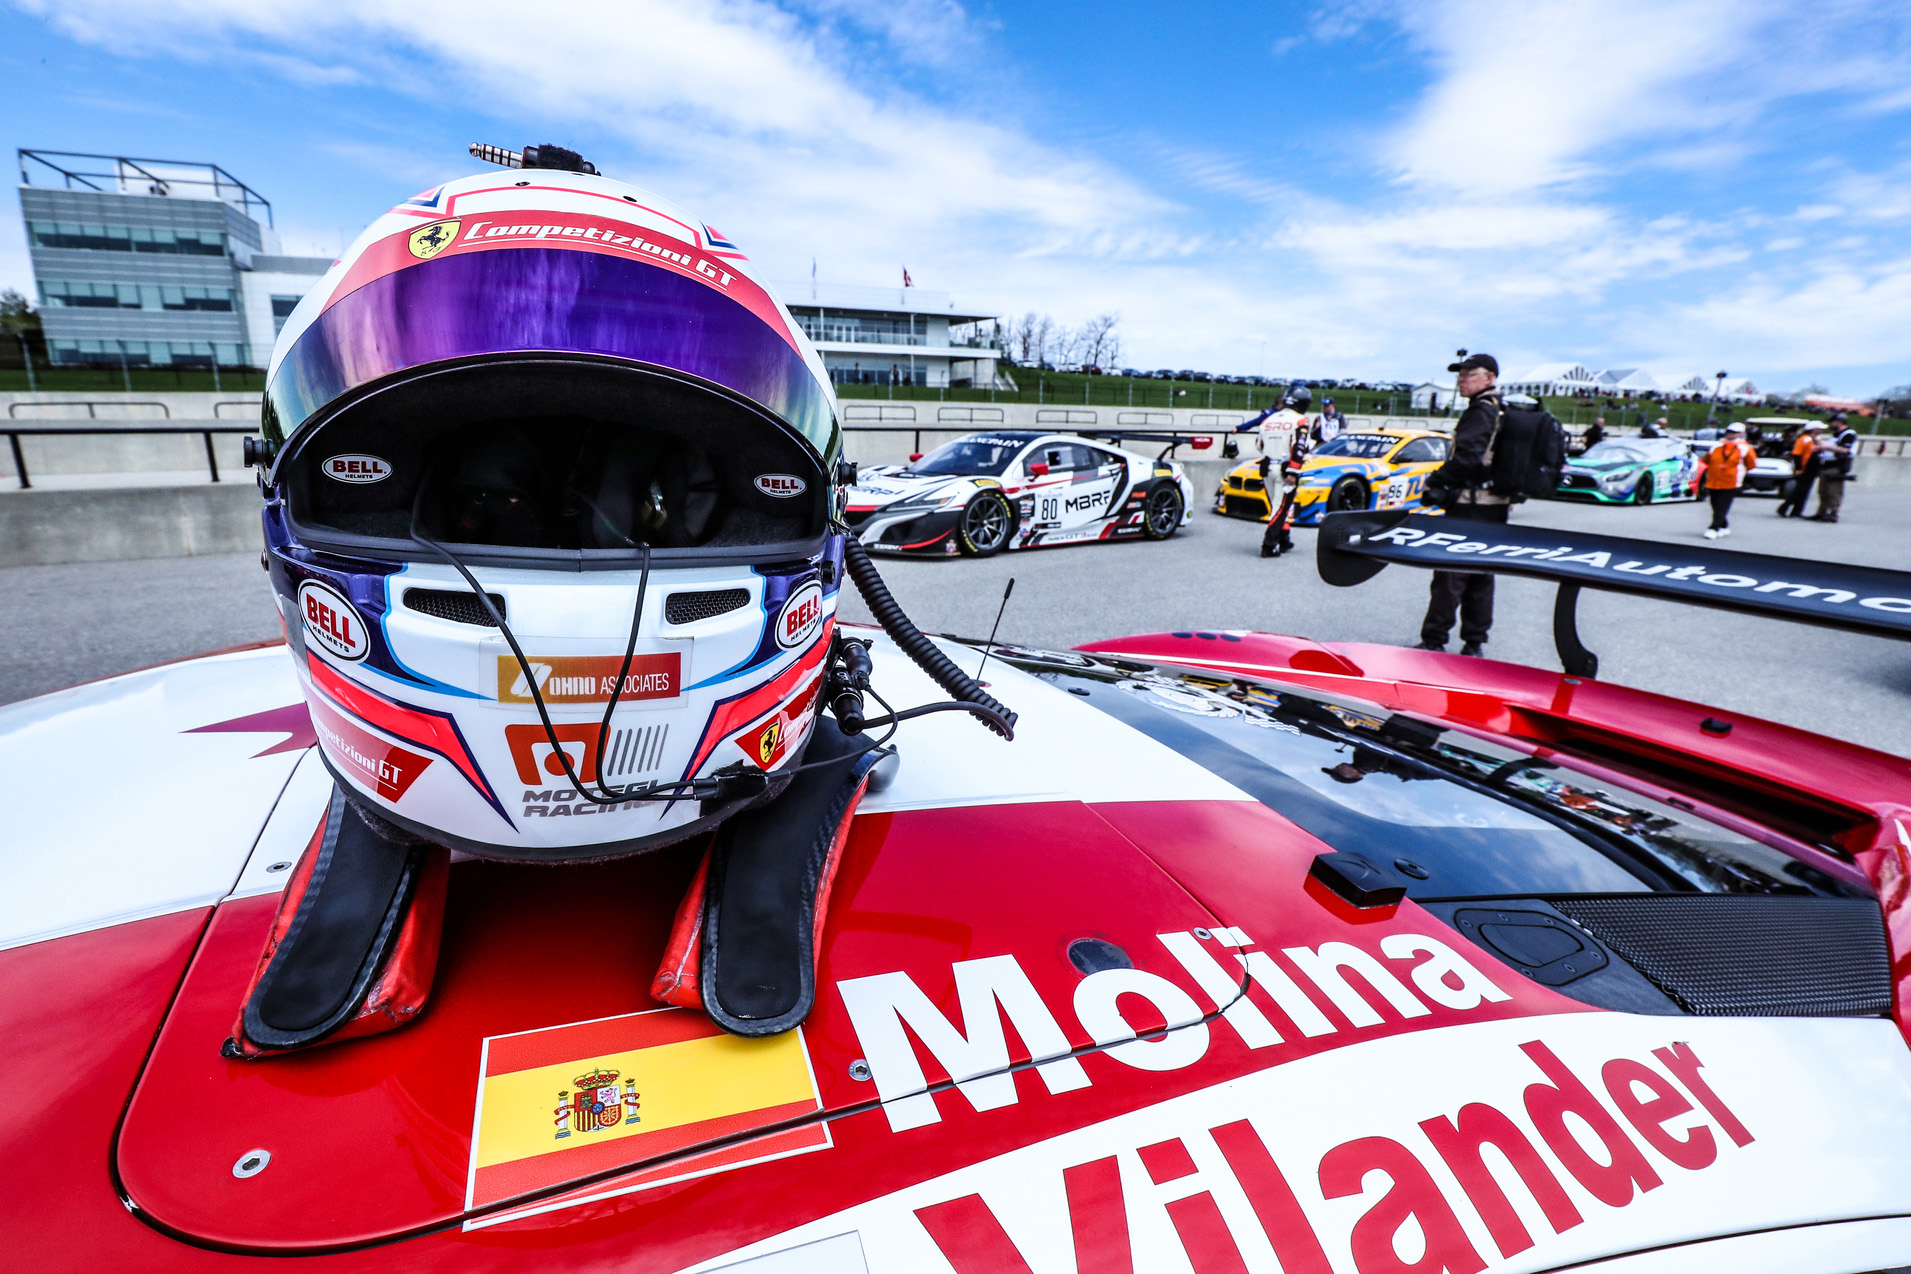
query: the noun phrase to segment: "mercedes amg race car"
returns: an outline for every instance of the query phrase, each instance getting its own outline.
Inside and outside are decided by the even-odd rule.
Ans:
[[[1315,525],[1328,512],[1419,507],[1426,478],[1449,457],[1450,435],[1431,431],[1384,428],[1343,433],[1316,449],[1304,462],[1296,494],[1294,521],[1296,525]],[[1235,466],[1216,493],[1214,511],[1229,516],[1264,521],[1272,514],[1258,458]]]
[[[1700,498],[1701,465],[1692,447],[1682,439],[1630,437],[1603,440],[1564,465],[1555,498],[1603,503],[1647,503],[1672,500],[1696,500]]]
[[[1195,493],[1182,466],[1071,435],[1005,430],[959,437],[904,466],[887,465],[865,468],[850,491],[845,520],[870,552],[989,556],[1004,550],[1140,537],[1158,541],[1172,536],[1190,517]]]
[[[14,1269],[150,1272],[352,1271],[897,1274],[1224,1271],[1866,1271],[1911,1263],[1911,798],[1902,757],[1600,681],[1561,639],[1575,674],[1408,649],[1193,629],[1052,652],[1001,646],[987,653],[989,684],[1020,716],[1012,743],[945,714],[901,723],[898,766],[852,817],[816,943],[816,1008],[798,1030],[742,1039],[648,993],[702,841],[582,867],[455,861],[430,1007],[402,1030],[251,1061],[221,1051],[301,856],[320,853],[331,784],[289,659],[278,648],[233,649],[0,708],[7,819],[0,851],[0,1219]],[[1503,570],[1907,637],[1911,578],[1883,571],[1394,513],[1335,515],[1321,530],[1322,574],[1348,585],[1388,563]],[[946,694],[872,629],[875,686],[904,711]],[[585,803],[498,773],[508,815],[585,816]],[[53,795],[46,766],[72,763],[107,787],[89,800]],[[944,641],[943,654],[980,676],[981,644]]]

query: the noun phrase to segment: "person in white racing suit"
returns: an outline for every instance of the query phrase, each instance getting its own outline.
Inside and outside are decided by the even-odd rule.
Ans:
[[[1293,547],[1290,530],[1293,501],[1302,464],[1315,445],[1306,410],[1311,401],[1311,393],[1304,385],[1290,386],[1283,398],[1281,408],[1262,422],[1260,436],[1262,454],[1261,473],[1271,511],[1260,549],[1261,557],[1277,557]],[[1275,499],[1277,483],[1280,500]]]

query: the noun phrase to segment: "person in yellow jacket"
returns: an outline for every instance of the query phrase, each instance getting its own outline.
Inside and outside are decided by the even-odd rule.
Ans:
[[[1733,422],[1726,427],[1724,438],[1708,451],[1702,459],[1703,481],[1712,509],[1711,526],[1703,533],[1706,539],[1715,539],[1730,534],[1727,516],[1730,507],[1741,487],[1745,476],[1756,464],[1756,452],[1745,440],[1745,425]]]

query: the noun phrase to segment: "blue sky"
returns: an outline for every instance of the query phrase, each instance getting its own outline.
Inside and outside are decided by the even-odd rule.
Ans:
[[[607,171],[683,203],[733,237],[777,280],[819,275],[843,283],[893,283],[906,265],[920,286],[949,290],[964,307],[1049,313],[1066,324],[1116,312],[1130,364],[1283,374],[1422,378],[1460,346],[1497,352],[1510,372],[1546,360],[1647,367],[1664,376],[1726,369],[1780,390],[1814,381],[1857,396],[1911,380],[1911,5],[1822,0],[1355,0],[1302,5],[960,4],[950,0],[711,0],[698,4],[463,1],[456,5],[394,5],[385,0],[0,0],[0,144],[217,161],[271,198],[289,249],[330,253],[397,198],[472,169],[465,143],[560,141]],[[0,217],[0,285],[30,290],[19,221]]]

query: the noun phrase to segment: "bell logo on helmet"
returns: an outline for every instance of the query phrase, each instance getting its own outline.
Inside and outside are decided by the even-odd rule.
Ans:
[[[364,484],[382,481],[391,475],[391,466],[384,460],[376,456],[357,454],[331,457],[323,462],[321,469],[326,476],[337,481],[353,484]]]
[[[807,487],[807,483],[801,477],[785,474],[767,474],[758,476],[755,480],[755,485],[758,490],[767,495],[778,498],[790,498],[801,494]]]
[[[342,659],[355,662],[364,660],[371,649],[366,624],[351,602],[326,584],[312,579],[301,584],[297,596],[298,607],[305,631],[326,650]]]
[[[455,240],[461,223],[457,220],[446,220],[432,223],[413,231],[407,240],[410,253],[422,260],[427,260],[436,255]]]
[[[802,645],[816,630],[822,619],[822,590],[818,583],[812,579],[796,589],[786,601],[775,622],[775,636],[780,647],[790,649]]]

